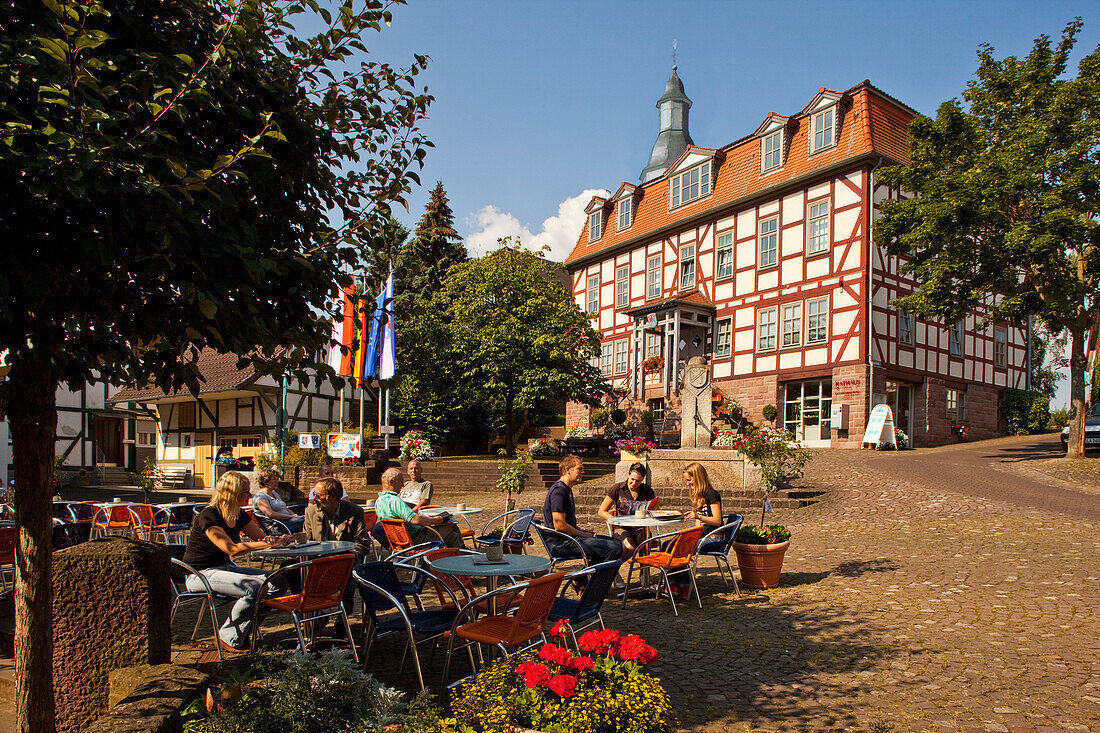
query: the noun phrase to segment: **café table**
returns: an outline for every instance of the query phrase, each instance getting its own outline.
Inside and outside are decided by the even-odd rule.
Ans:
[[[430,517],[445,513],[448,513],[454,516],[462,516],[470,531],[471,536],[475,533],[471,522],[468,517],[474,515],[484,512],[483,508],[475,507],[466,507],[461,509],[456,506],[439,506],[420,510],[420,514]]]
[[[350,541],[312,541],[297,545],[289,545],[285,547],[257,550],[253,550],[250,554],[265,560],[296,559],[301,560],[330,555],[354,552],[357,543]]]
[[[648,531],[650,528],[667,527],[671,528],[684,524],[686,521],[681,514],[675,517],[662,519],[648,515],[641,517],[634,514],[620,516],[616,516],[607,521],[609,525],[627,528],[641,528]],[[649,588],[650,582],[649,567],[642,566],[642,588]],[[664,533],[662,530],[658,530],[658,534]]]
[[[501,561],[491,564],[482,564],[488,562],[484,553],[468,553],[439,558],[427,562],[432,570],[449,575],[461,575],[475,577],[486,577],[487,593],[496,590],[498,579],[503,576],[534,574],[542,573],[552,565],[549,558],[533,555],[504,554]],[[495,607],[495,597],[492,601]]]

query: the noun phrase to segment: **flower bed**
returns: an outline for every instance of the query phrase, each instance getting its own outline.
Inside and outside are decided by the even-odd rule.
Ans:
[[[617,453],[626,452],[638,455],[648,455],[649,452],[657,447],[657,445],[641,436],[634,436],[627,439],[622,439],[615,441],[614,445],[613,452]]]
[[[544,644],[537,652],[528,652],[499,660],[484,671],[452,703],[452,710],[459,723],[470,725],[486,733],[504,732],[523,727],[553,732],[588,733],[669,733],[679,725],[669,697],[658,680],[642,668],[657,657],[656,650],[636,635],[623,636],[613,629],[586,632],[578,640],[579,648],[588,654],[576,654],[556,644]],[[562,640],[568,632],[560,621],[550,634]]]
[[[725,447],[732,448],[736,446],[738,435],[736,431],[728,430],[718,431],[715,435],[711,446],[718,447]]]

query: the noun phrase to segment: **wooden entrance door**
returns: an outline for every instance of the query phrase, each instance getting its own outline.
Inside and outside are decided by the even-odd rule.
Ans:
[[[96,415],[93,420],[94,449],[97,462],[101,461],[106,464],[121,465],[123,456],[122,451],[123,444],[122,425],[122,420],[118,418],[112,418]]]

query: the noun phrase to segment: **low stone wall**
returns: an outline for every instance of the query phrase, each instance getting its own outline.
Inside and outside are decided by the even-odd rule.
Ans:
[[[209,676],[191,667],[171,664],[137,666],[117,671],[111,674],[111,698],[121,697],[115,705],[86,729],[84,733],[179,733],[182,729],[181,713],[202,691]]]
[[[367,492],[367,487],[373,485],[377,486],[380,482],[381,473],[385,470],[387,464],[379,461],[366,461],[367,465],[361,466],[334,466],[335,475],[341,482],[348,493],[353,495]],[[296,466],[287,468],[285,480],[294,484],[296,489],[303,494],[307,495],[319,477],[321,466]]]
[[[641,461],[646,464],[648,473],[647,482],[655,489],[684,486],[683,469],[688,464],[696,461],[705,467],[712,484],[734,490],[753,487],[759,482],[751,468],[746,469],[746,463],[738,451],[723,449],[656,449],[651,452],[648,459]],[[633,460],[622,460],[616,466],[616,481],[622,481],[626,479],[628,469]]]

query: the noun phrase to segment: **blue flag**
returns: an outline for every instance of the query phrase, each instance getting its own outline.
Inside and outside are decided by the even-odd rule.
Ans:
[[[378,378],[379,349],[383,326],[385,319],[386,291],[385,286],[376,299],[376,306],[371,325],[369,338],[365,357],[364,378]]]

